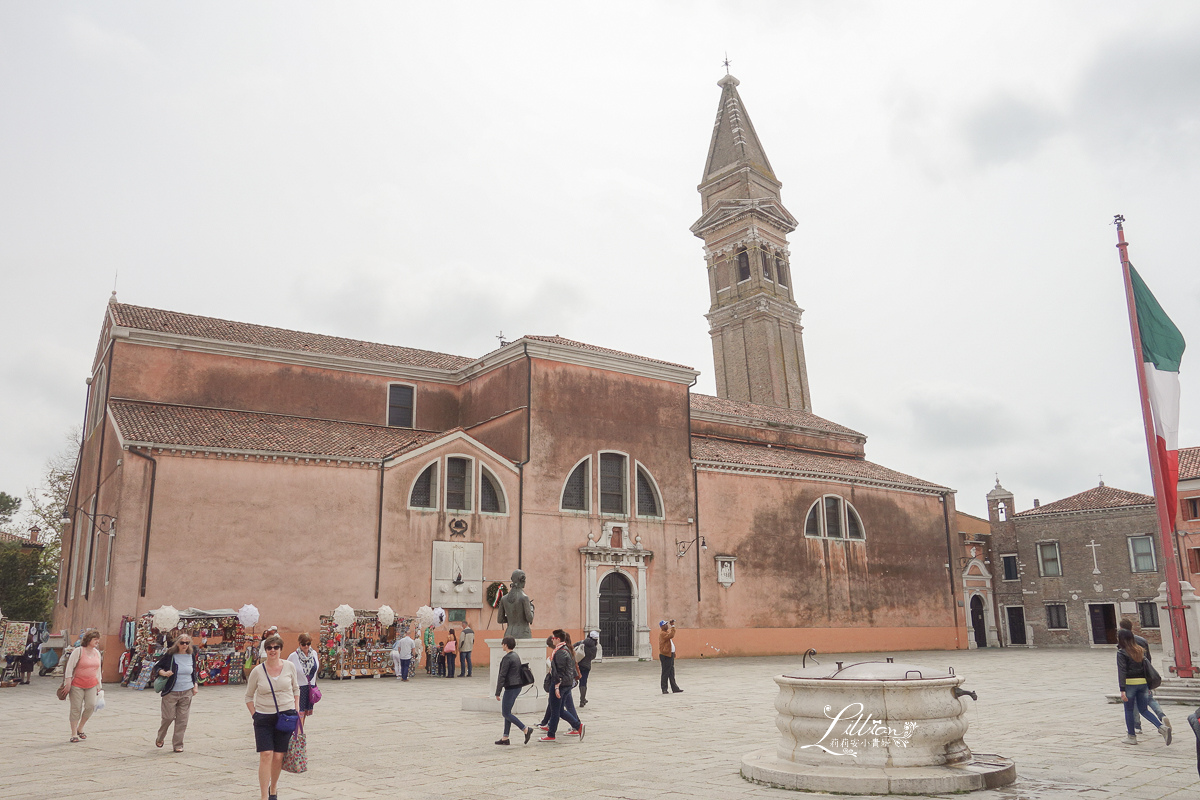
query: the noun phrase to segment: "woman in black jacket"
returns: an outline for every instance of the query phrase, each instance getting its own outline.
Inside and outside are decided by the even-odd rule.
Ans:
[[[575,646],[583,649],[583,657],[577,661],[580,674],[579,685],[580,701],[579,705],[581,708],[587,705],[587,688],[591,665],[597,654],[597,647],[599,635],[599,631],[593,630],[585,636],[583,640]]]
[[[192,647],[191,637],[187,634],[181,634],[154,666],[154,677],[167,679],[161,691],[161,722],[156,741],[156,747],[163,747],[168,729],[174,722],[173,749],[177,753],[183,751],[184,734],[187,727],[192,698],[197,694],[200,677],[196,656],[196,649]]]
[[[1145,650],[1137,644],[1131,631],[1121,628],[1118,632],[1118,642],[1117,661],[1119,686],[1124,707],[1127,730],[1127,738],[1123,741],[1128,744],[1137,744],[1134,724],[1138,713],[1154,724],[1169,746],[1172,739],[1170,728],[1162,725],[1158,717],[1148,708],[1149,694],[1148,682],[1149,672]]]
[[[494,743],[498,745],[510,745],[509,736],[511,727],[514,723],[525,735],[524,743],[528,744],[534,728],[525,726],[513,713],[514,704],[522,689],[521,678],[521,669],[522,663],[519,656],[514,651],[516,642],[514,637],[507,636],[502,638],[502,646],[505,654],[500,662],[496,690],[496,699],[502,702],[502,712],[505,723],[503,736]]]

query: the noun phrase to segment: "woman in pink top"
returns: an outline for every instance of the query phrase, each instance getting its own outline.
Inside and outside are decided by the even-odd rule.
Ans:
[[[96,694],[101,682],[102,653],[98,648],[100,634],[95,630],[89,630],[83,635],[80,646],[73,650],[64,669],[64,685],[69,686],[71,742],[77,742],[88,737],[82,729],[94,711],[96,700]]]
[[[455,677],[455,664],[457,649],[457,640],[455,630],[451,627],[449,630],[449,637],[443,649],[446,663],[446,677],[451,678]]]

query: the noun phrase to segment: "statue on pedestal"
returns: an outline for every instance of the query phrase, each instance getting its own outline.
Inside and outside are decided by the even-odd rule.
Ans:
[[[531,625],[534,615],[533,603],[524,591],[526,576],[523,570],[517,569],[511,574],[511,590],[501,598],[497,615],[497,622],[507,625],[505,635],[519,640],[531,638]]]

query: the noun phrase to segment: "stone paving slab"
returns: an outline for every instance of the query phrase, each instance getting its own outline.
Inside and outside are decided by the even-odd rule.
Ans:
[[[281,777],[280,800],[395,798],[417,800],[510,796],[524,800],[578,796],[620,800],[745,799],[831,796],[781,790],[749,783],[738,775],[742,755],[775,744],[773,677],[800,665],[797,657],[682,660],[676,666],[683,694],[663,696],[658,690],[658,663],[616,662],[597,664],[592,673],[588,706],[580,712],[588,727],[584,743],[560,735],[559,743],[495,747],[502,726],[498,706],[495,714],[460,711],[461,696],[488,692],[487,676],[449,680],[420,675],[406,685],[391,678],[322,682],[324,696],[308,729],[310,769],[305,775]],[[977,753],[997,753],[1017,761],[1018,781],[1010,787],[969,796],[989,800],[1132,798],[1156,800],[1200,797],[1195,744],[1182,706],[1166,706],[1178,737],[1169,748],[1152,732],[1137,746],[1124,745],[1123,709],[1105,702],[1115,686],[1115,655],[1109,649],[986,650],[819,657],[823,664],[898,655],[906,662],[953,667],[980,696],[970,708],[967,744]],[[123,800],[127,798],[257,798],[256,756],[242,687],[205,687],[193,704],[184,754],[153,747],[159,716],[157,695],[108,685],[107,708],[91,719],[86,742],[68,743],[67,703],[55,700],[53,679],[35,677],[33,686],[0,689],[0,797],[10,800],[72,796],[73,800]]]

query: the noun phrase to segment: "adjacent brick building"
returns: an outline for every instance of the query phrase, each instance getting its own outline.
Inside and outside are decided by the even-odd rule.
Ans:
[[[1115,645],[1118,622],[1123,617],[1131,619],[1135,631],[1152,642],[1160,642],[1158,609],[1154,601],[1164,577],[1154,497],[1101,485],[1058,501],[1015,513],[1015,498],[998,483],[988,495],[989,518],[992,534],[995,596],[1001,623],[1001,643],[1006,646]]]

